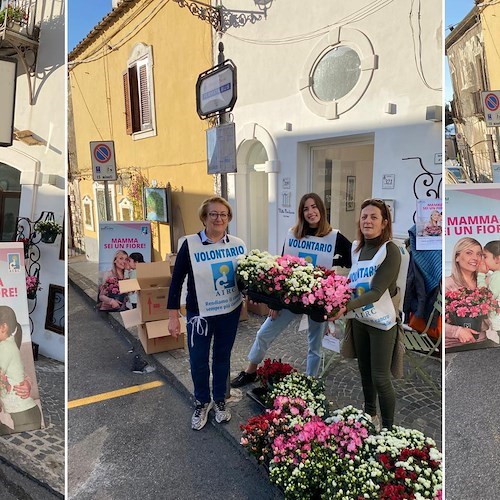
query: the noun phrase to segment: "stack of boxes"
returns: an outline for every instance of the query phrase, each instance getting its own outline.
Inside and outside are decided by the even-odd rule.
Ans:
[[[152,263],[138,263],[136,269],[136,278],[119,281],[120,293],[126,293],[137,291],[137,308],[122,312],[121,316],[125,327],[130,328],[138,325],[138,335],[146,354],[151,354],[185,347],[186,337],[186,324],[183,318],[180,318],[181,326],[181,334],[176,340],[168,333],[168,318],[167,303],[171,278],[170,262],[156,262]]]

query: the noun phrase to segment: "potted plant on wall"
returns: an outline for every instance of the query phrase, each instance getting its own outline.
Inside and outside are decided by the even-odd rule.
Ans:
[[[12,29],[16,29],[19,31],[27,22],[28,18],[28,14],[26,10],[21,7],[9,4],[7,7],[0,11],[0,26],[6,26]]]
[[[41,290],[40,282],[38,276],[34,275],[26,275],[26,286],[27,298],[31,300],[35,299],[36,297],[37,291]]]
[[[62,226],[54,221],[50,220],[46,220],[44,221],[40,221],[36,223],[35,227],[35,231],[41,234],[41,241],[45,243],[53,243],[55,240],[58,234],[62,234]]]

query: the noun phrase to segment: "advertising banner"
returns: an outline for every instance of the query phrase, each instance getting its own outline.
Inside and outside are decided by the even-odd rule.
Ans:
[[[445,346],[448,351],[493,347],[499,347],[500,315],[494,309],[499,307],[500,291],[500,184],[466,184],[462,185],[446,185],[445,211],[446,217],[445,286],[446,293],[445,300],[446,323],[445,328]]]
[[[442,250],[442,199],[426,199],[424,200],[417,200],[417,214],[416,227],[417,231],[416,244],[416,250]]]
[[[0,404],[1,408],[0,417],[0,435],[8,434],[39,429],[43,427],[43,420],[33,358],[26,286],[26,273],[24,265],[24,248],[23,243],[14,242],[0,243]]]
[[[99,269],[98,306],[101,311],[122,311],[133,308],[137,302],[137,297],[135,293],[120,294],[117,281],[136,277],[135,271],[137,262],[151,262],[151,231],[150,222],[145,221],[129,222],[116,222],[108,221],[99,223]]]

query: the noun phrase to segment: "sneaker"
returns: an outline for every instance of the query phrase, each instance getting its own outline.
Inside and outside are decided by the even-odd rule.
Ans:
[[[229,421],[231,418],[231,414],[228,408],[226,408],[226,404],[225,401],[216,401],[214,404],[215,415],[215,419],[217,423],[221,423],[225,421]]]
[[[212,401],[208,403],[203,404],[196,400],[195,406],[195,410],[193,414],[191,423],[192,425],[192,429],[197,430],[201,430],[206,424],[208,417],[209,412],[213,405]]]
[[[257,377],[257,373],[256,372],[252,373],[248,373],[244,371],[241,371],[239,375],[232,380],[230,384],[232,388],[238,388],[254,382],[256,382],[255,381]]]

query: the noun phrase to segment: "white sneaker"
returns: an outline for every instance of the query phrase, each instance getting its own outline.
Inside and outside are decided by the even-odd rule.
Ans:
[[[221,423],[225,421],[229,421],[231,418],[231,414],[228,408],[226,408],[226,404],[225,401],[219,401],[214,403],[215,417],[215,419],[217,423]]]
[[[213,402],[211,401],[208,403],[203,404],[196,400],[195,405],[195,410],[193,414],[191,423],[192,425],[192,429],[197,430],[201,430],[206,424],[208,417],[209,412],[213,405]]]

